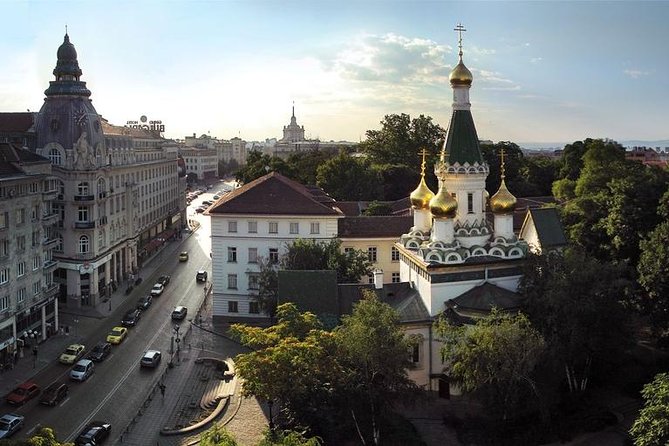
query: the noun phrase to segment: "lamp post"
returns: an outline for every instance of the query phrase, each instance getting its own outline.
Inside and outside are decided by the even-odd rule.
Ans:
[[[37,341],[36,343],[37,337],[37,332],[34,330],[27,330],[24,334],[25,337],[30,340],[30,344],[33,356],[33,368],[36,368],[36,364],[38,352]]]
[[[111,292],[111,283],[108,283],[106,288],[106,292],[109,304],[109,309],[110,313],[112,311]]]
[[[175,336],[176,348],[177,362],[180,363],[180,339],[179,335],[180,327],[179,325],[175,325],[174,328]]]

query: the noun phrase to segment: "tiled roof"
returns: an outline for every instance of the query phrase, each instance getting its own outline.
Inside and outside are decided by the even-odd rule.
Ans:
[[[340,216],[341,214],[326,204],[320,202],[302,185],[276,172],[272,172],[228,193],[209,209],[208,214],[248,214],[271,215],[307,215],[330,216]]]
[[[378,296],[379,300],[388,304],[398,312],[400,318],[400,322],[413,322],[430,320],[430,316],[417,290],[411,287],[407,281],[402,283],[396,283],[384,284],[381,289],[376,289],[373,284],[338,284],[338,290],[340,314],[351,314],[353,310],[354,305],[364,297],[363,291],[368,290],[372,291]]]
[[[336,206],[343,213],[348,216],[361,216],[366,209],[368,208],[372,201],[337,201]],[[389,206],[392,215],[410,215],[410,208],[411,204],[407,195],[407,198],[395,201],[378,201],[379,204],[384,204]]]
[[[51,162],[47,159],[30,151],[11,144],[3,142],[4,143],[0,143],[0,176],[5,176],[18,174],[24,172],[19,166],[20,163],[42,162],[47,163]]]
[[[478,138],[472,115],[470,110],[453,110],[451,119],[448,130],[446,142],[446,151],[448,158],[448,163],[453,164],[458,163],[463,164],[467,162],[470,164],[478,163],[482,163],[483,161]]]
[[[6,113],[0,113],[0,132],[28,132],[32,127],[34,123],[34,117],[35,113],[31,112],[8,112]]]
[[[346,217],[338,220],[338,236],[344,238],[393,237],[399,238],[403,234],[408,233],[413,223],[413,217],[409,216],[365,216],[361,217]]]
[[[518,294],[488,282],[475,287],[455,298],[447,301],[447,305],[459,312],[464,311],[469,311],[485,313],[490,311],[494,307],[502,310],[509,311],[519,309],[521,302],[521,298]]]
[[[528,210],[528,214],[523,225],[523,229],[529,224],[533,224],[536,230],[539,241],[542,249],[546,249],[566,246],[568,242],[565,234],[556,208],[552,207],[536,208]],[[521,229],[521,233],[524,231]]]

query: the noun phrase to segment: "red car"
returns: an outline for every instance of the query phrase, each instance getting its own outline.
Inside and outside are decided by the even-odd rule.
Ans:
[[[7,396],[6,400],[8,404],[19,406],[24,404],[31,399],[35,397],[40,394],[40,389],[38,385],[30,381],[26,381],[10,392]]]

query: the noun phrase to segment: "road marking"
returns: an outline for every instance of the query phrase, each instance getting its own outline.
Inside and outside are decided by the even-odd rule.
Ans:
[[[27,435],[30,436],[33,432],[34,431],[40,427],[42,426],[39,424],[34,425],[31,429],[27,431]]]
[[[65,405],[70,399],[68,396],[67,398],[62,401],[59,405],[59,407],[61,407]]]

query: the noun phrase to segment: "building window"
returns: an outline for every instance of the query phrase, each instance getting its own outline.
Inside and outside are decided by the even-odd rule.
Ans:
[[[17,302],[18,304],[22,304],[24,302],[26,293],[26,289],[24,288],[22,288],[17,291]]]
[[[57,241],[54,247],[54,251],[59,252],[63,252],[63,240],[62,235],[58,235],[56,239]]]
[[[257,233],[257,221],[248,221],[248,233]]]
[[[249,313],[252,314],[258,314],[260,313],[260,309],[259,302],[255,301],[251,301],[250,303],[249,301]]]
[[[228,221],[228,232],[231,233],[237,233],[237,221]]]
[[[79,253],[88,253],[90,248],[90,244],[88,236],[84,235],[79,238]]]
[[[228,301],[228,312],[231,313],[238,313],[238,302],[236,301]]]
[[[10,272],[9,268],[5,268],[1,270],[0,271],[0,284],[3,284],[8,282],[9,280],[9,276]]]
[[[270,264],[276,264],[280,261],[279,260],[278,248],[270,248],[269,251],[269,260]]]
[[[248,263],[257,263],[258,259],[257,250],[257,248],[248,248]]]
[[[391,250],[391,260],[392,262],[396,262],[399,261],[400,256],[399,251],[396,247],[393,246]]]
[[[78,195],[82,196],[86,196],[89,195],[89,186],[87,182],[80,182],[82,183],[78,183],[77,188]]]
[[[290,234],[299,234],[299,222],[291,222],[290,225]]]
[[[228,289],[237,289],[237,275],[235,274],[228,274]]]
[[[79,207],[78,210],[78,221],[81,222],[88,222],[88,207]]]
[[[354,248],[352,247],[345,247],[344,249],[344,253],[348,255],[349,253],[353,253],[354,252]]]
[[[41,266],[41,260],[40,256],[35,256],[33,259],[33,271],[39,269]]]
[[[25,236],[21,235],[22,236],[17,236],[16,243],[17,241],[17,251],[21,252],[25,251]]]
[[[8,218],[8,213],[6,212],[0,212],[0,229],[4,229],[7,228]]]
[[[368,260],[372,262],[376,262],[377,260],[377,248],[375,247],[368,247]]]
[[[237,258],[236,253],[237,255],[236,247],[228,247],[227,251],[228,253],[228,262],[236,262],[237,260]]]
[[[34,282],[32,286],[33,294],[35,296],[39,294],[41,290],[41,281],[36,281],[38,282]]]
[[[394,283],[399,283],[400,281],[400,273],[398,272],[393,272],[391,278],[391,282]]]
[[[409,351],[409,360],[410,364],[414,365],[414,366],[419,364],[420,360],[420,344],[418,343],[414,343],[416,344],[411,345]]]
[[[310,225],[310,234],[320,234],[320,223],[318,222],[312,222]]]
[[[0,297],[0,312],[4,312],[8,309],[9,305],[9,297],[7,296],[2,296],[4,297]]]
[[[259,278],[260,278],[259,274],[255,273],[251,273],[248,277],[248,289],[253,290],[258,290],[259,288]]]
[[[62,161],[61,153],[58,149],[52,148],[49,152],[48,157],[53,165],[61,165]]]
[[[473,204],[473,193],[469,192],[467,194],[467,205],[468,213],[470,214],[474,213]]]
[[[38,230],[32,232],[31,247],[34,247],[32,248],[39,246],[40,242],[40,231]]]
[[[9,241],[6,239],[2,239],[4,240],[0,240],[0,256],[4,257],[9,255]]]
[[[269,222],[269,233],[272,234],[277,234],[278,232],[278,222]]]
[[[25,275],[25,262],[19,262],[17,265],[17,277],[21,277]]]
[[[25,209],[21,208],[16,210],[16,221],[17,225],[24,224],[25,222]]]
[[[374,282],[374,278],[373,274],[369,273],[367,277],[368,281],[369,284],[373,284]]]

